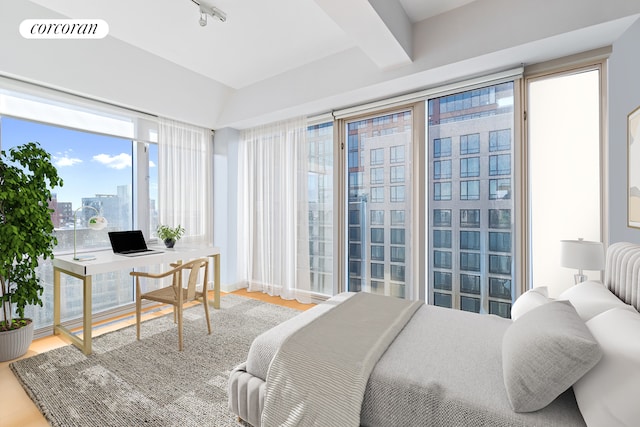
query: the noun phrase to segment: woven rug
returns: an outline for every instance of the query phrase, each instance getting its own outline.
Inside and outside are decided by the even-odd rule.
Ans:
[[[177,326],[173,322],[173,314],[141,323],[141,341],[136,340],[135,325],[94,338],[92,355],[86,356],[74,346],[67,346],[12,363],[10,367],[21,382],[24,388],[52,426],[230,426],[238,426],[236,418],[227,408],[227,382],[230,371],[246,359],[250,345],[256,336],[300,312],[296,310],[230,294],[221,298],[221,310],[211,309],[212,334],[208,336],[202,306],[198,305],[184,311],[184,351],[178,352]]]

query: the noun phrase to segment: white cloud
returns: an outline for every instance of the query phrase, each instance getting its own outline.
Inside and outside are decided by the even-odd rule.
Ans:
[[[63,167],[72,166],[79,163],[82,163],[82,160],[77,158],[68,157],[68,155],[64,155],[63,157],[54,157],[54,163],[56,167]]]
[[[153,161],[149,161],[149,167],[152,168],[156,167],[156,165]]]
[[[115,156],[111,156],[107,154],[101,154],[93,156],[93,160],[98,162],[110,168],[116,169],[120,170],[131,166],[132,160],[130,155],[125,153],[121,153]]]

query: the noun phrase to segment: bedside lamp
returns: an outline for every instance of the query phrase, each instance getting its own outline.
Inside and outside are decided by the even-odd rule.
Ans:
[[[79,210],[86,209],[91,209],[95,211],[98,215],[93,216],[89,218],[87,225],[89,229],[96,230],[100,230],[104,229],[107,225],[107,221],[104,217],[100,216],[100,212],[95,208],[91,206],[87,205],[76,209],[74,213],[74,254],[73,259],[83,261],[91,260],[95,259],[95,255],[77,255],[76,250],[76,232],[77,214]]]
[[[603,270],[605,266],[604,250],[602,242],[586,241],[581,238],[577,240],[561,240],[561,266],[568,268],[578,269],[578,274],[574,274],[575,284],[586,281],[589,278],[583,274],[583,270]]]

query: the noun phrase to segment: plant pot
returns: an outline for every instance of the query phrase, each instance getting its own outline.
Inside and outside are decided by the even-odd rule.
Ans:
[[[0,362],[2,362],[18,358],[26,353],[33,339],[34,322],[30,321],[27,325],[20,328],[7,331],[0,331]]]
[[[167,248],[173,248],[176,242],[175,240],[171,239],[166,239],[165,238],[164,243]]]

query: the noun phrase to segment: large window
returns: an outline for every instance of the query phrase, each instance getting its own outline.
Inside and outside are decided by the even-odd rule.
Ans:
[[[429,245],[430,256],[429,275],[435,279],[428,282],[427,299],[434,304],[470,311],[508,316],[515,293],[511,287],[514,271],[512,260],[513,212],[512,188],[514,124],[514,86],[512,81],[429,100],[427,120],[428,164],[433,165],[433,172],[428,175],[432,191],[429,195],[429,226],[434,229]],[[491,285],[494,292],[488,292]],[[446,247],[451,251],[442,251]]]
[[[358,217],[360,221],[349,226],[347,275],[350,279],[347,290],[373,292],[405,298],[411,296],[412,290],[407,289],[408,285],[412,286],[411,275],[411,225],[410,221],[412,185],[412,114],[409,110],[345,122],[345,131],[349,145],[345,171],[347,175],[360,174],[370,179],[361,186],[355,186],[353,181],[348,182],[345,218]],[[355,243],[363,250],[355,251]],[[355,159],[365,159],[364,163]],[[445,164],[443,173],[447,173]]]
[[[58,242],[55,254],[68,254],[74,251],[74,236],[76,252],[81,252],[110,249],[108,231],[129,230],[139,225],[134,215],[134,177],[138,173],[133,157],[152,155],[144,164],[149,164],[149,170],[143,171],[149,178],[144,194],[151,194],[148,211],[140,212],[149,228],[144,230],[148,239],[152,234],[150,227],[157,224],[156,200],[157,196],[157,147],[153,144],[151,150],[139,149],[150,146],[127,139],[93,133],[32,121],[3,116],[0,120],[0,142],[3,150],[31,141],[38,141],[43,148],[51,154],[54,163],[64,183],[62,187],[53,188],[51,206],[55,211],[52,217]],[[93,311],[97,313],[130,304],[134,301],[134,292],[131,279],[127,271],[95,275],[93,282]],[[44,260],[39,267],[39,274],[43,284],[43,307],[29,306],[26,313],[34,319],[36,329],[47,327],[53,323],[53,272],[50,260]],[[81,281],[64,275],[62,281],[62,319],[66,320],[78,318],[83,311]],[[107,228],[101,231],[89,230],[86,221],[98,211],[108,222]]]

